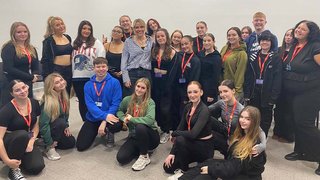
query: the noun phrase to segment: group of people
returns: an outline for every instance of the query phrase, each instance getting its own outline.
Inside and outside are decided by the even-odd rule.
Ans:
[[[126,164],[137,158],[131,169],[137,171],[143,170],[151,161],[149,155],[160,144],[171,140],[173,146],[163,165],[164,171],[175,175],[169,178],[192,179],[261,179],[261,174],[264,170],[266,142],[273,117],[273,107],[275,125],[272,138],[282,142],[295,142],[294,152],[284,156],[288,160],[304,160],[320,162],[320,148],[316,145],[320,139],[320,131],[316,128],[314,123],[320,109],[320,90],[320,31],[318,25],[311,21],[303,20],[285,34],[282,45],[278,50],[278,40],[270,31],[265,29],[266,17],[261,11],[253,15],[254,32],[247,26],[241,29],[232,26],[227,32],[227,43],[219,52],[216,47],[214,34],[208,33],[207,23],[201,21],[196,24],[197,37],[186,36],[178,29],[171,34],[154,19],[147,20],[137,19],[132,22],[128,15],[120,16],[119,24],[112,29],[112,37],[109,42],[105,38],[102,42],[93,36],[93,25],[84,19],[79,25],[77,37],[73,42],[66,32],[65,24],[60,17],[49,17],[42,50],[41,69],[35,47],[30,44],[30,31],[23,22],[12,23],[10,34],[11,39],[3,46],[1,53],[5,78],[1,94],[0,127],[0,159],[11,168],[8,175],[10,179],[23,179],[19,166],[30,173],[37,174],[45,167],[41,153],[34,143],[39,136],[43,139],[46,147],[45,152],[48,159],[57,160],[61,158],[55,149],[68,149],[76,147],[78,151],[88,150],[98,135],[106,139],[106,147],[113,148],[115,133],[124,130],[129,130],[128,137],[117,153],[117,161],[121,164]],[[79,110],[83,124],[76,139],[72,134],[69,127],[70,94],[73,87],[79,102]],[[39,103],[33,99],[32,83],[44,79],[44,94]],[[213,160],[214,149],[220,151],[224,156],[224,160]],[[195,168],[188,167],[191,162],[199,162]],[[320,175],[320,165],[315,172]]]

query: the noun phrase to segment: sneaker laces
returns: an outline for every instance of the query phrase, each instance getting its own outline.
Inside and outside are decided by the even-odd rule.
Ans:
[[[12,175],[15,180],[26,180],[22,174],[20,168],[16,168],[18,169],[12,169]]]

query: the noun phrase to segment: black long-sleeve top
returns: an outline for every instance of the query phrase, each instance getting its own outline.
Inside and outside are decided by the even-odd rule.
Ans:
[[[27,56],[22,56],[24,57],[19,58],[16,53],[15,46],[11,43],[9,43],[3,47],[1,54],[1,57],[3,61],[3,68],[4,74],[5,74],[8,81],[9,82],[15,79],[19,79],[23,81],[24,82],[30,82],[34,79],[34,74],[38,74],[39,72],[39,62],[37,53],[35,57],[31,56],[31,65],[29,70],[29,61]],[[31,73],[28,71],[31,70]]]

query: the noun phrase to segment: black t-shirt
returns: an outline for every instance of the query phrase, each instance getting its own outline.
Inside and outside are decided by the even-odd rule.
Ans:
[[[17,111],[13,104],[10,102],[4,106],[0,111],[0,126],[5,127],[7,127],[7,130],[10,131],[20,130],[24,130],[28,131],[29,128],[24,119]],[[40,115],[41,111],[38,101],[34,100],[35,99],[30,99],[32,108],[31,113],[32,118],[31,119],[31,124],[30,129],[33,129],[34,125],[37,121],[37,117]],[[24,116],[28,119],[30,117],[26,116]]]

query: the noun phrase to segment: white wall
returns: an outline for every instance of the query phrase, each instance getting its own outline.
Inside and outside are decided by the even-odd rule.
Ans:
[[[146,20],[152,17],[158,20],[161,26],[168,29],[170,33],[175,29],[181,29],[185,34],[196,35],[195,28],[195,23],[201,20],[207,22],[209,29],[216,37],[216,44],[220,49],[226,42],[226,30],[232,26],[242,27],[246,25],[252,26],[252,16],[255,12],[260,11],[264,12],[267,16],[267,28],[277,35],[280,42],[285,31],[296,24],[299,20],[306,19],[312,20],[320,25],[319,16],[320,18],[320,4],[318,0],[295,1],[296,0],[270,0],[266,1],[258,0],[243,0],[241,1],[233,0],[133,0],[51,0],[0,0],[1,4],[0,11],[0,41],[1,47],[9,38],[9,31],[11,24],[15,21],[21,21],[27,24],[31,32],[31,42],[37,47],[40,58],[41,56],[42,41],[45,30],[47,18],[52,15],[57,16],[61,16],[64,20],[67,27],[67,33],[74,39],[76,36],[78,24],[84,19],[88,20],[93,24],[95,37],[101,39],[103,33],[110,37],[110,33],[113,26],[118,24],[118,20],[121,15],[125,14],[129,15],[132,19],[141,18]]]

